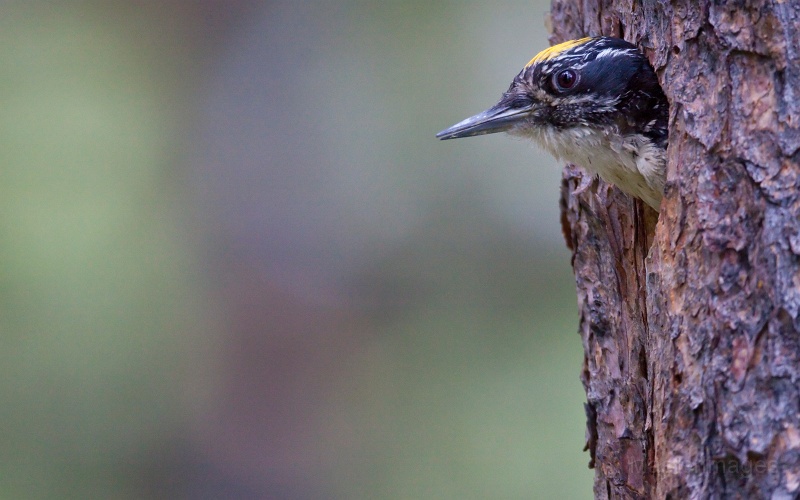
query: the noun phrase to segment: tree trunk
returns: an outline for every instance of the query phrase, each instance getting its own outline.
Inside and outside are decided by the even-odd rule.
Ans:
[[[707,0],[552,0],[552,42],[600,34],[622,37],[640,46],[652,61],[671,105],[668,157],[668,183],[660,215],[600,181],[579,195],[572,195],[583,173],[575,167],[565,168],[562,200],[564,228],[573,257],[585,357],[582,378],[587,394],[587,445],[595,471],[596,498],[797,498],[800,492],[800,148],[800,0],[711,1]]]

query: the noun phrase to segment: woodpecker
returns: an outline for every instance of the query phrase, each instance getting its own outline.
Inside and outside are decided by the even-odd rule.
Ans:
[[[637,47],[621,39],[609,37],[588,37],[558,44],[539,53],[521,70],[497,104],[438,133],[437,137],[443,140],[501,132],[531,138],[558,160],[575,164],[617,186],[624,192],[642,200],[658,212],[663,193],[666,173],[666,157],[669,105],[651,65]]]

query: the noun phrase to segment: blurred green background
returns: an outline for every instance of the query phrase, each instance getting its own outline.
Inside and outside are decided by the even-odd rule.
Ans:
[[[0,186],[0,328],[3,334],[0,498],[285,498],[289,499],[588,498],[592,492],[584,444],[583,392],[578,379],[582,357],[572,275],[558,220],[559,165],[526,143],[498,135],[440,143],[434,133],[493,104],[522,65],[547,44],[544,21],[549,5],[542,1],[475,2],[155,1],[4,2],[0,7],[3,163]]]

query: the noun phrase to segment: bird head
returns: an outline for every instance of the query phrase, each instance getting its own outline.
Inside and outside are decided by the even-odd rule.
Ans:
[[[624,135],[632,133],[645,135],[655,142],[666,141],[667,111],[666,100],[653,70],[645,56],[633,45],[621,39],[608,37],[590,37],[565,42],[546,49],[530,60],[514,79],[498,103],[487,110],[464,120],[438,133],[437,137],[443,140],[502,132],[518,135],[540,137],[543,130],[554,132],[577,127],[604,129],[612,133]]]

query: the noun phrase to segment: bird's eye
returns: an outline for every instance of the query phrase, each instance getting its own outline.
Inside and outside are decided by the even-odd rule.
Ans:
[[[568,90],[574,87],[578,79],[578,75],[574,70],[570,69],[566,69],[559,72],[555,75],[554,80],[555,85],[558,90],[563,91]]]

